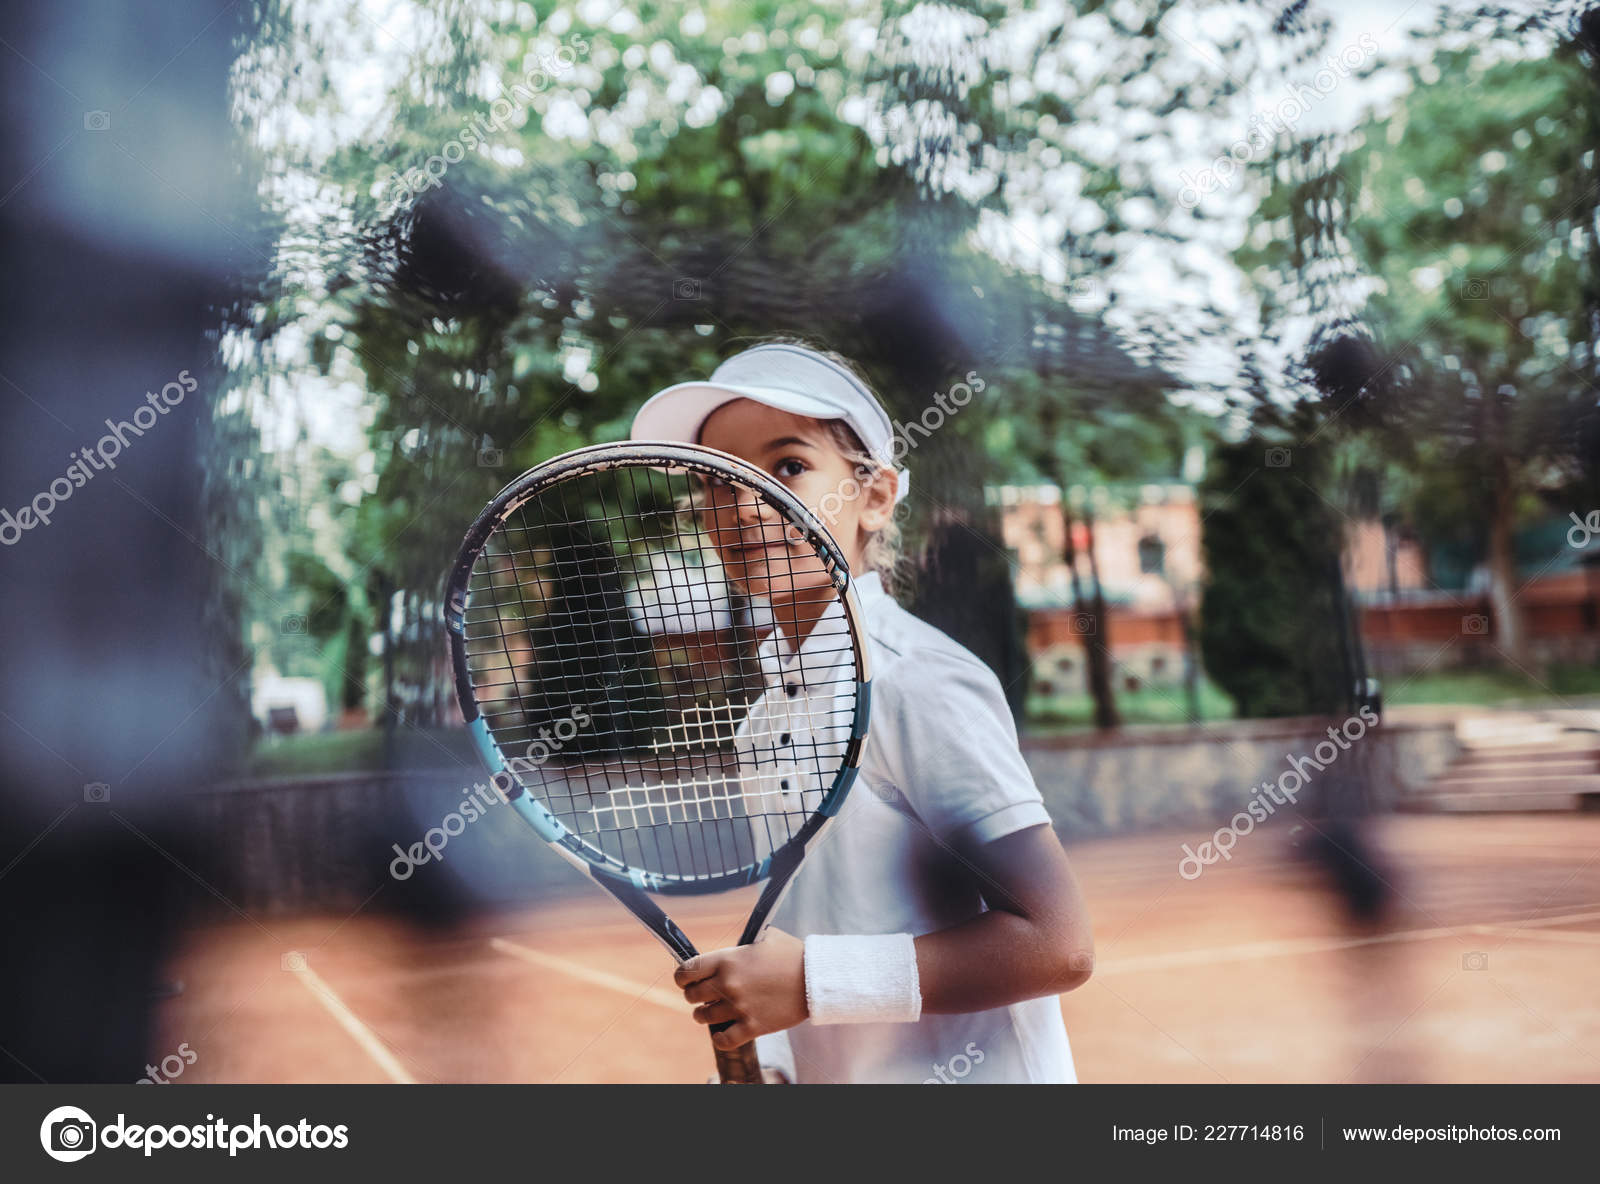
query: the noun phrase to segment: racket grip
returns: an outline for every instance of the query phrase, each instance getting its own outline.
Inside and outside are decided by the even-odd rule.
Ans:
[[[716,1065],[722,1084],[764,1084],[764,1079],[756,1048],[756,1042],[752,1041],[733,1051],[715,1049]],[[710,1027],[712,1032],[718,1032],[731,1026],[731,1022]]]

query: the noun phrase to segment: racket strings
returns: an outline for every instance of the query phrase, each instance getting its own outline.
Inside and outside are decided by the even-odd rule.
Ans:
[[[855,716],[855,636],[814,548],[772,545],[760,554],[768,587],[819,586],[828,599],[797,651],[778,627],[768,604],[733,576],[704,530],[680,509],[691,482],[686,472],[619,466],[544,487],[503,521],[473,567],[463,631],[470,675],[486,725],[507,759],[507,770],[569,829],[624,866],[680,879],[721,877],[749,867],[790,839],[816,810],[840,765]]]

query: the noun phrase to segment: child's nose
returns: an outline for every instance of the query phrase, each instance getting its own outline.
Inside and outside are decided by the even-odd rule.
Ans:
[[[737,491],[736,510],[740,523],[762,524],[771,517],[771,511],[764,501],[752,490],[741,488]]]

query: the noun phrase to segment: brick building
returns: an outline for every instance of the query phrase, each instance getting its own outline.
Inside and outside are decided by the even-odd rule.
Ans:
[[[1071,488],[1078,573],[1085,596],[1091,589],[1085,509],[1092,509],[1095,525],[1095,555],[1108,608],[1113,655],[1120,687],[1178,685],[1184,672],[1183,617],[1198,605],[1202,572],[1201,526],[1194,487],[1182,482],[1107,489]],[[1481,571],[1473,574],[1463,589],[1443,589],[1430,579],[1427,557],[1417,541],[1394,533],[1375,520],[1347,524],[1346,579],[1359,607],[1363,640],[1376,673],[1392,676],[1433,664],[1452,665],[1495,662],[1493,622]],[[1065,560],[1065,524],[1059,488],[1043,485],[992,487],[988,500],[1000,510],[1002,536],[1012,561],[1018,601],[1029,613],[1028,639],[1040,691],[1082,688],[1082,635],[1092,622],[1074,610],[1071,572]],[[1583,548],[1563,547],[1561,535],[1544,524],[1528,533],[1539,561],[1527,563],[1518,597],[1535,654],[1542,661],[1600,661],[1600,535]],[[1457,642],[1442,656],[1439,648],[1453,638]]]

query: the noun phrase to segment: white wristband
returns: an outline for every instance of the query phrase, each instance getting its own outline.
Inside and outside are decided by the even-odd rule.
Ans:
[[[812,935],[805,938],[804,969],[810,1022],[817,1024],[916,1022],[920,1017],[922,1004],[913,936],[905,933],[888,935]]]

